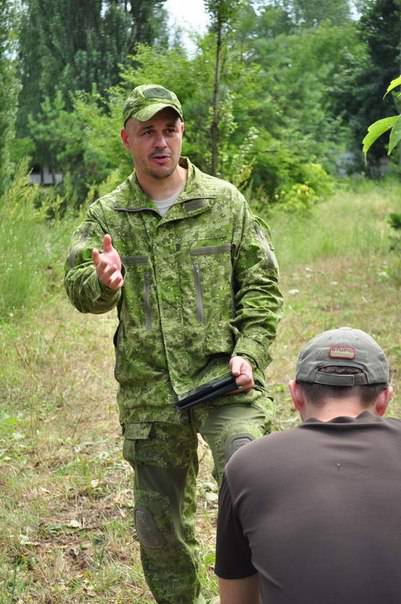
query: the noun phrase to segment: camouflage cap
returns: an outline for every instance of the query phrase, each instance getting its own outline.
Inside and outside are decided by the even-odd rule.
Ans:
[[[142,122],[150,119],[158,112],[168,107],[173,108],[178,114],[183,121],[183,114],[181,104],[175,93],[159,85],[148,84],[139,86],[133,89],[126,101],[123,110],[123,119],[124,127],[128,119],[132,117]]]
[[[296,371],[296,381],[329,385],[334,386],[346,386],[350,387],[358,385],[388,384],[390,380],[388,361],[382,349],[372,337],[361,330],[348,327],[343,327],[326,331],[309,341],[299,356]],[[330,367],[341,368],[341,372],[330,372]],[[351,369],[347,373],[347,368]]]

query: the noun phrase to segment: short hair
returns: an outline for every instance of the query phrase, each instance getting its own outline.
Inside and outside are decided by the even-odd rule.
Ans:
[[[342,399],[353,396],[357,396],[360,402],[363,407],[369,407],[388,386],[387,384],[360,385],[354,386],[337,386],[297,381],[303,391],[305,398],[311,403],[316,406],[323,406],[329,398]],[[322,367],[319,371],[332,374],[357,374],[362,372],[358,369],[350,367],[332,366]]]

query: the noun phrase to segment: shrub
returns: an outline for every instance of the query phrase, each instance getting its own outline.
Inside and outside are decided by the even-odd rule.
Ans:
[[[48,208],[43,201],[46,194],[38,187],[30,184],[27,175],[27,167],[25,162],[19,166],[15,177],[9,188],[0,199],[0,236],[4,250],[0,257],[0,272],[2,279],[2,294],[0,298],[0,321],[8,320],[40,304],[45,300],[47,304],[55,284],[61,284],[61,276],[62,262],[57,260],[61,255],[61,248],[66,248],[66,230],[71,231],[70,221],[59,222],[46,219]]]

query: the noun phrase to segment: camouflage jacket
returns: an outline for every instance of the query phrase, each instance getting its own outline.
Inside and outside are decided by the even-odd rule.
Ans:
[[[151,200],[142,192],[133,174],[115,190],[90,206],[85,220],[75,232],[66,266],[65,285],[72,302],[80,312],[103,313],[117,306],[119,324],[114,339],[116,354],[115,376],[119,384],[120,421],[124,424],[134,421],[178,421],[175,406],[176,396],[227,372],[231,355],[245,356],[252,362],[258,387],[264,389],[264,371],[269,361],[268,347],[275,335],[282,300],[278,287],[278,267],[264,224],[251,213],[246,201],[236,188],[229,183],[203,173],[184,158],[188,172],[186,187],[170,210],[162,218]],[[99,283],[91,257],[92,247],[101,248],[103,236],[107,233],[112,236],[113,245],[122,258],[125,283],[120,290],[114,291]],[[240,394],[235,397],[246,402],[247,395]]]

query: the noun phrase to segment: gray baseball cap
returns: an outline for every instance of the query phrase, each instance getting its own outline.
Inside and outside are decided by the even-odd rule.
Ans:
[[[296,381],[329,385],[334,386],[347,386],[383,384],[389,384],[390,380],[389,364],[382,349],[372,337],[361,330],[348,327],[342,327],[324,332],[309,341],[299,356],[296,369]],[[342,368],[341,373],[332,373],[326,369],[330,367]],[[347,373],[347,367],[354,371],[358,369],[358,373]]]
[[[123,119],[124,127],[128,119],[132,117],[142,122],[149,120],[158,112],[168,107],[174,109],[183,121],[183,113],[180,101],[175,93],[161,86],[152,84],[147,84],[138,86],[132,90],[125,103],[123,109]]]

